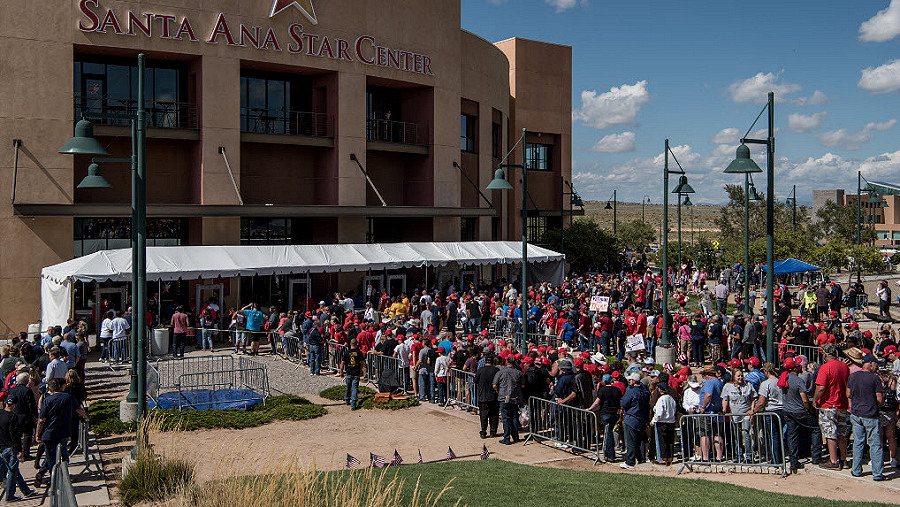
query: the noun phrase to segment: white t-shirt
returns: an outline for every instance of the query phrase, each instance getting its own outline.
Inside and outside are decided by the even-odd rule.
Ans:
[[[112,338],[121,338],[126,336],[127,332],[130,328],[129,324],[123,317],[117,317],[111,321],[110,325],[110,329]]]
[[[767,403],[765,407],[765,411],[780,410],[783,408],[783,394],[781,388],[777,387],[778,378],[768,378],[760,384],[759,395],[767,398]]]
[[[111,327],[112,319],[107,318],[102,321],[101,325],[100,334],[100,338],[112,338],[112,331]]]

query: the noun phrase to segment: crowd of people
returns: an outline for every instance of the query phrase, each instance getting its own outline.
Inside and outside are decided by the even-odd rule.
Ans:
[[[802,468],[807,457],[824,468],[848,468],[856,476],[861,470],[847,461],[850,431],[871,427],[874,419],[891,466],[896,466],[897,378],[900,368],[895,331],[886,323],[876,333],[861,331],[853,313],[840,313],[848,302],[830,281],[802,285],[796,299],[787,286],[776,286],[775,355],[766,357],[766,312],[725,312],[733,291],[724,277],[710,289],[701,286],[696,294],[710,293],[712,305],[701,305],[699,311],[674,313],[667,334],[675,353],[671,364],[656,364],[655,353],[664,333],[659,304],[661,277],[648,273],[571,278],[559,287],[544,283],[530,288],[526,315],[516,286],[416,291],[355,312],[340,293],[313,310],[272,319],[278,344],[293,336],[303,344],[297,352],[308,360],[312,374],[322,374],[322,358],[328,343],[339,345],[332,363],[346,380],[346,403],[355,408],[362,371],[374,363],[365,358],[380,355],[395,358],[401,366],[399,387],[413,393],[421,402],[446,403],[451,394],[479,408],[482,438],[502,436],[501,444],[516,443],[529,430],[528,400],[533,397],[597,413],[599,434],[588,440],[611,462],[624,453],[621,465],[625,469],[650,459],[669,465],[675,456],[706,463],[726,462],[786,466],[791,470]],[[883,480],[883,472],[874,466],[879,447],[869,432],[853,436],[853,459],[860,463],[865,447],[873,464],[873,479]],[[690,276],[669,277],[674,294],[692,294]],[[681,447],[675,445],[676,426],[685,415],[704,415],[681,429]],[[607,311],[590,310],[592,296],[609,298]],[[559,447],[583,447],[584,441],[557,441]],[[528,333],[524,354],[520,336],[524,325]]]
[[[50,326],[45,333],[32,336],[22,333],[3,346],[0,366],[3,382],[0,398],[5,409],[0,415],[0,478],[5,479],[5,500],[9,502],[38,494],[24,481],[19,467],[20,463],[33,461],[37,473],[33,485],[36,489],[46,484],[45,478],[58,459],[66,460],[78,445],[87,445],[79,440],[79,423],[88,419],[83,405],[88,395],[84,384],[84,368],[89,348],[84,324],[70,320],[66,327]],[[23,497],[15,496],[17,489]]]

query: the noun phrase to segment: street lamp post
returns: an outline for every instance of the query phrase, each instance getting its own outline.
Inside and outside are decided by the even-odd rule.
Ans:
[[[146,295],[146,191],[145,178],[146,156],[146,114],[144,102],[145,74],[145,55],[139,53],[137,75],[137,108],[135,114],[117,113],[86,113],[76,126],[75,135],[59,152],[64,154],[107,155],[106,151],[93,137],[93,126],[86,118],[130,120],[132,125],[132,153],[130,158],[93,159],[88,169],[88,174],[77,188],[107,188],[111,185],[101,176],[98,162],[130,163],[132,168],[132,307],[133,313],[131,382],[127,402],[137,403],[137,420],[139,424],[146,411],[146,347],[147,341],[145,320],[147,300]],[[139,431],[136,447],[141,447]]]
[[[774,216],[774,160],[775,148],[774,125],[774,92],[769,92],[766,104],[763,111],[768,110],[768,135],[766,139],[751,139],[746,137],[762,115],[762,111],[745,135],[740,141],[740,145],[736,151],[736,157],[723,172],[730,174],[742,174],[762,172],[758,165],[750,158],[750,151],[746,144],[762,144],[766,146],[767,154],[766,234],[767,254],[766,289],[766,357],[769,361],[774,359]]]
[[[751,310],[749,301],[750,283],[749,284],[750,274],[749,245],[749,214],[750,202],[761,200],[756,191],[755,187],[750,178],[750,173],[745,173],[744,202],[744,284],[743,307],[745,313],[749,315]]]
[[[679,183],[671,193],[678,195],[677,213],[678,217],[678,242],[679,246],[678,255],[678,264],[676,272],[681,269],[682,261],[682,237],[681,214],[682,195],[695,193],[692,187],[688,183],[686,175],[682,175],[679,179]]]
[[[522,168],[522,243],[521,292],[522,302],[521,306],[522,330],[520,349],[523,355],[527,354],[528,295],[527,274],[528,245],[527,238],[527,162],[526,129],[523,128],[521,137],[518,143],[522,143],[523,155],[522,164],[504,164],[515,149],[514,145],[500,163],[492,181],[486,188],[490,190],[513,190],[513,186],[507,181],[503,167]]]
[[[671,319],[668,306],[669,280],[668,275],[668,218],[669,196],[669,174],[681,174],[677,188],[671,193],[693,193],[694,191],[687,182],[685,171],[670,148],[668,139],[666,139],[664,149],[663,191],[662,246],[662,301],[660,310],[662,314],[663,321],[662,332],[659,342],[659,347],[666,347],[670,345],[668,336],[671,325]],[[669,170],[669,159],[670,155],[678,166],[680,171]]]
[[[613,236],[615,237],[617,234],[617,190],[614,190],[612,196],[612,205],[609,200],[604,208],[607,210],[613,210]]]
[[[561,230],[561,248],[560,252],[564,254],[565,224],[565,196],[570,195],[570,206],[577,206],[583,208],[584,204],[583,201],[574,189],[572,184],[561,177],[563,184],[561,188],[561,222],[560,226]],[[567,185],[569,189],[569,193],[564,190]]]
[[[691,219],[691,236],[690,243],[693,247],[694,243],[694,221],[693,204],[691,201],[689,196],[685,196],[683,203],[683,205],[690,209]]]

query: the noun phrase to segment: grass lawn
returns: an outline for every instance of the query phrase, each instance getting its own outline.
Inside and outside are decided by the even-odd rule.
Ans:
[[[408,499],[417,481],[424,490],[438,492],[453,478],[452,488],[437,505],[452,506],[459,499],[470,506],[513,507],[555,505],[572,505],[661,506],[669,505],[686,506],[778,506],[857,507],[877,505],[871,502],[841,502],[766,492],[738,486],[697,479],[680,479],[647,475],[579,471],[527,466],[494,459],[480,461],[463,461],[403,466],[388,471],[388,479],[395,473],[405,481],[404,492]],[[770,476],[759,476],[760,481],[778,480]]]
[[[172,430],[191,430],[224,428],[237,429],[258,426],[276,420],[304,420],[322,416],[327,412],[325,408],[314,404],[301,397],[288,395],[269,398],[264,405],[260,404],[248,410],[231,409],[225,410],[161,410],[155,409],[148,411],[159,423],[160,429],[167,431]],[[104,400],[91,403],[88,410],[91,431],[99,435],[128,433],[136,431],[134,423],[122,423],[119,419],[119,401]]]

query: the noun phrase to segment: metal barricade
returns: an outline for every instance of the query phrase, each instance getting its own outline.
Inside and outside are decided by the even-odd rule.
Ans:
[[[454,404],[469,409],[478,409],[475,381],[474,380],[475,374],[470,372],[451,368],[447,380],[447,389],[448,393],[445,407]]]
[[[552,401],[539,398],[531,397],[528,402],[529,420],[529,434],[524,443],[534,440],[552,441],[560,447],[565,447],[582,454],[593,458],[595,465],[599,462],[602,448],[600,440],[599,425],[597,414],[591,411],[556,403]]]
[[[300,362],[301,358],[301,351],[302,349],[300,337],[297,336],[291,333],[287,333],[281,337],[282,349],[279,355],[283,358],[292,362]]]
[[[47,492],[50,507],[77,507],[77,503],[74,490],[68,468],[68,463],[62,457],[64,444],[57,444],[56,460],[51,470],[50,485]],[[13,480],[11,473],[7,480]]]
[[[116,367],[122,365],[131,363],[131,339],[129,335],[124,337],[109,339],[106,346],[109,348],[109,368],[114,372],[116,371]]]
[[[365,378],[366,382],[375,384],[380,392],[394,392],[398,390],[405,391],[408,383],[406,380],[407,374],[399,358],[372,353],[366,354],[366,367]]]
[[[796,354],[805,356],[809,362],[816,362],[821,366],[824,362],[824,354],[820,346],[810,346],[798,345],[786,343],[782,344],[781,343],[776,345],[778,346],[778,363],[782,363],[788,351],[794,351]]]
[[[783,478],[788,474],[782,419],[778,413],[762,412],[751,417],[744,414],[719,415],[715,414],[691,414],[683,416],[680,421],[681,448],[683,464],[679,474],[686,468],[692,472],[699,466],[708,467],[713,471],[725,470],[735,472],[754,469],[766,472],[775,469],[780,470]]]
[[[196,409],[208,404],[191,404],[184,392],[208,389],[215,392],[221,389],[235,389],[251,391],[247,399],[262,399],[263,403],[271,395],[266,364],[246,357],[216,356],[188,357],[182,360],[158,360],[153,363],[148,363],[148,396],[158,404],[158,392],[165,390],[178,390],[179,400],[186,402],[182,407],[181,403],[177,408],[191,408]],[[230,401],[245,401],[235,398]],[[215,400],[215,395],[211,398]]]
[[[323,349],[323,357],[321,361],[321,369],[330,371],[334,373],[339,371],[343,353],[345,346],[336,342],[327,342],[326,346]]]

